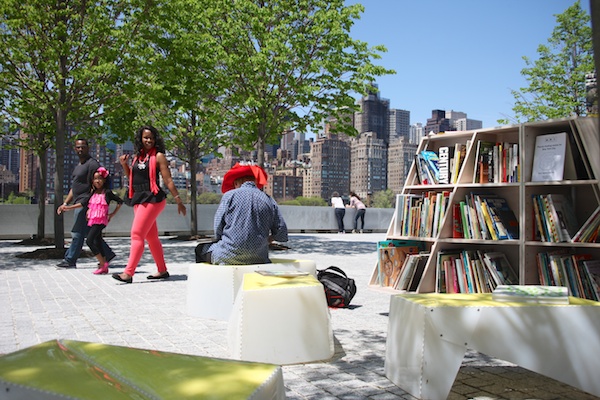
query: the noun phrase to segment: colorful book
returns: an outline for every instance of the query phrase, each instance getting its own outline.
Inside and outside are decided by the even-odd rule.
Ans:
[[[570,242],[572,237],[577,233],[578,225],[576,215],[567,196],[560,194],[549,194],[546,196],[552,213],[553,219],[556,219],[555,223],[557,224],[560,240],[562,242]]]
[[[464,238],[462,225],[463,226],[461,213],[460,204],[455,202],[452,206],[452,238]]]
[[[598,231],[600,228],[600,205],[590,216],[572,238],[572,242],[591,242],[597,240],[591,240],[595,237],[598,238]]]
[[[377,282],[380,286],[389,287],[393,287],[396,285],[406,258],[408,254],[417,254],[420,250],[419,245],[413,245],[405,241],[385,241],[383,242],[379,242],[379,252],[378,275]],[[385,242],[392,242],[386,244]]]
[[[495,280],[501,284],[509,284],[511,285],[518,284],[518,275],[509,262],[505,254],[501,252],[485,252],[483,256],[484,258],[484,262],[488,268],[488,269],[496,278]]]
[[[464,160],[466,155],[466,150],[469,143],[466,144],[456,143],[454,149],[454,156],[453,169],[451,183],[454,184],[458,182],[458,176]]]
[[[473,183],[485,183],[489,182],[489,161],[494,146],[494,142],[479,140],[477,143],[476,152],[476,156],[473,174]]]
[[[501,197],[493,195],[480,195],[483,201],[485,201],[488,209],[493,219],[498,235],[498,239],[519,239],[519,223],[514,213],[509,206],[507,201]]]

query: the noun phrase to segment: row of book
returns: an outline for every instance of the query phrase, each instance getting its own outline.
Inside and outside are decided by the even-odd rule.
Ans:
[[[519,154],[519,147],[518,143],[501,142],[495,142],[479,140],[476,146],[476,159],[474,164],[473,179],[473,183],[504,183],[519,182],[520,171]]]
[[[438,153],[431,150],[425,150],[420,152],[415,155],[415,165],[418,179],[420,184],[453,184],[457,183],[460,169],[465,159],[467,147],[470,145],[470,140],[465,143],[456,143],[453,147],[449,146],[442,146],[438,149]]]
[[[509,262],[505,254],[501,252],[486,252],[477,250],[448,250],[439,252],[436,265],[437,275],[437,292],[442,293],[490,293],[499,285],[507,285],[518,284],[518,275]]]
[[[579,242],[596,243],[600,241],[600,206],[592,213],[580,228],[569,196],[561,194],[542,194],[540,195],[532,195],[532,201],[534,220],[534,239],[544,242]]]
[[[533,212],[535,224],[534,239],[546,242],[570,242],[572,238],[577,233],[578,227],[577,219],[568,196],[560,194],[542,194],[540,195],[532,195]]]
[[[570,295],[591,300],[600,301],[600,260],[595,259],[589,254],[575,254],[562,250],[551,252],[541,252],[536,255],[536,259],[540,281],[541,285],[558,286],[563,286],[568,288]]]
[[[447,210],[449,201],[450,191],[442,191],[440,192],[430,191],[422,194],[399,194],[396,198],[396,216],[394,229],[397,236],[435,237],[438,233]]]
[[[452,216],[453,220],[453,229],[452,236],[456,238],[494,240],[519,239],[519,224],[514,213],[508,205],[507,200],[494,194],[479,194],[471,192],[465,196],[465,200],[453,204]]]
[[[600,206],[595,210],[581,227],[575,234],[572,238],[572,242],[600,243]]]
[[[422,253],[422,244],[414,241],[387,240],[378,242],[378,266],[371,279],[370,284],[400,290],[415,291],[420,281],[428,256]]]

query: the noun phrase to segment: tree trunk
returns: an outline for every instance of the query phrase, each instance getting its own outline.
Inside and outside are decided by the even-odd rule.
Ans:
[[[197,147],[194,149],[190,149],[190,189],[190,203],[191,211],[190,209],[191,225],[191,235],[193,236],[197,235],[198,231],[197,212],[197,188],[195,179],[196,175],[197,165],[197,157],[195,153],[197,152]]]
[[[264,155],[265,151],[265,142],[266,134],[263,132],[259,132],[258,136],[257,147],[256,146],[257,152],[257,164],[262,167],[264,167],[265,161]]]
[[[47,173],[48,175],[47,166],[47,151],[45,150],[37,154],[40,161],[40,166],[39,170],[40,178],[40,184],[38,188],[38,209],[39,209],[37,225],[37,239],[45,239],[45,207],[46,199]]]
[[[54,224],[55,246],[58,250],[64,248],[64,219],[62,214],[58,215],[56,212],[57,208],[63,203],[64,199],[63,185],[64,169],[64,154],[66,127],[66,116],[64,110],[58,109],[56,116],[56,162],[54,178],[55,185],[54,190],[55,195],[54,204]]]

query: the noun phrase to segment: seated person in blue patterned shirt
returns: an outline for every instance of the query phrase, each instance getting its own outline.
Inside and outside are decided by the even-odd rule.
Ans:
[[[271,262],[268,256],[269,244],[273,241],[284,242],[288,241],[288,234],[287,227],[276,202],[260,189],[267,183],[267,174],[261,167],[254,165],[241,165],[237,163],[225,174],[222,185],[223,196],[215,214],[214,223],[215,243],[209,244],[199,244],[196,248],[196,262],[206,262],[214,264],[234,265],[262,264]]]

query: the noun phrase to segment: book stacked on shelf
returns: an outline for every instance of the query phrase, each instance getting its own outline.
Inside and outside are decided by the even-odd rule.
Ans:
[[[502,240],[519,238],[519,224],[514,213],[510,208],[505,199],[493,194],[478,194],[472,192],[465,196],[465,200],[457,202],[458,206],[454,205],[452,216],[453,218],[453,237],[461,237],[467,239]]]
[[[412,254],[418,254],[421,250],[422,244],[414,241],[390,240],[387,240],[378,242],[378,267],[371,278],[370,284],[385,287],[394,288],[398,286],[401,271],[403,267],[407,255]]]
[[[571,205],[572,204],[568,196],[560,194],[549,194],[545,195],[532,195],[533,210],[535,225],[535,237],[544,242],[570,242],[577,233],[578,224],[576,215]]]
[[[416,195],[412,194],[406,195],[401,194],[396,196],[396,211],[394,233],[399,236],[433,237],[437,236],[448,207],[450,192],[446,191],[437,192],[435,191],[429,191],[420,195]]]
[[[594,260],[590,254],[574,254],[565,250],[558,250],[551,252],[541,252],[536,255],[536,259],[540,283],[543,285],[556,286],[563,286],[567,288],[572,296],[598,301],[600,301],[599,285],[600,281],[600,260]]]
[[[499,285],[518,283],[518,276],[503,252],[487,252],[471,250],[446,250],[438,253],[436,269],[437,273],[437,292],[442,293],[489,293]]]
[[[439,159],[438,155],[435,151],[425,150],[420,152],[415,155],[415,165],[418,179],[420,184],[427,185],[439,184],[439,164],[438,166]]]
[[[450,165],[450,183],[454,184],[458,183],[458,176],[466,156],[466,151],[470,144],[470,139],[465,143],[456,143],[453,150],[452,155],[452,159]]]
[[[542,304],[569,304],[568,291],[566,287],[556,286],[526,285],[499,285],[492,293],[492,299],[496,301],[515,302],[537,303]]]
[[[466,156],[466,151],[471,141],[467,141],[467,143],[457,143],[453,146],[441,146],[437,152],[430,150],[425,150],[420,152],[415,155],[415,166],[419,183],[424,185],[439,184],[455,184],[458,180],[458,176]]]
[[[402,291],[412,292],[416,291],[420,282],[428,259],[430,254],[428,253],[420,253],[418,254],[408,254],[405,260],[399,276],[398,282],[394,289]]]
[[[577,232],[573,235],[572,240],[574,242],[600,243],[600,205],[586,221]]]
[[[495,142],[480,140],[476,144],[475,160],[473,174],[473,183],[502,183],[519,182],[519,147],[518,143],[501,142]]]

